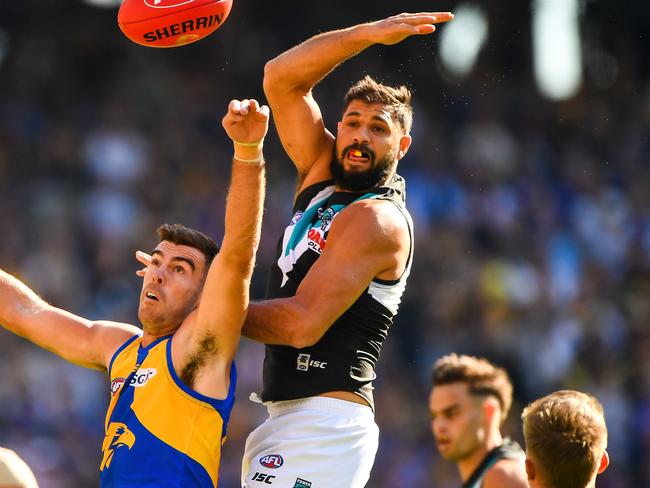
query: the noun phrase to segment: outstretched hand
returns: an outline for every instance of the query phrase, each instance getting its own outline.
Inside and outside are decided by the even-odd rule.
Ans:
[[[404,13],[366,24],[372,28],[371,35],[372,39],[377,43],[388,45],[396,44],[408,37],[415,35],[425,35],[433,33],[436,29],[435,24],[443,23],[452,20],[454,16],[451,12],[426,12],[424,13]]]
[[[264,105],[260,106],[256,100],[252,99],[245,99],[243,100],[232,100],[228,106],[228,110],[222,121],[222,124],[227,134],[233,141],[250,144],[262,142],[268,130],[270,111],[268,106]]]

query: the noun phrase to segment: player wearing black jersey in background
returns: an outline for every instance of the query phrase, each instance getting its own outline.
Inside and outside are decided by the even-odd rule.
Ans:
[[[463,488],[528,488],[524,462],[525,455],[518,444],[502,436],[500,429],[508,414],[512,401],[512,385],[505,370],[497,367],[486,360],[464,355],[451,354],[441,358],[435,363],[432,378],[433,386],[429,399],[432,429],[439,452],[444,459],[455,462],[461,476]]]
[[[299,176],[293,215],[278,247],[278,259],[269,279],[268,300],[251,304],[242,334],[266,344],[263,399],[271,417],[248,437],[242,468],[242,485],[252,487],[273,485],[295,487],[364,487],[369,477],[378,445],[378,430],[374,420],[371,386],[380,349],[398,307],[410,266],[413,246],[411,222],[404,207],[404,182],[396,173],[397,163],[409,150],[411,121],[410,92],[404,87],[395,88],[382,85],[367,77],[354,85],[346,95],[336,137],[325,128],[320,109],[312,94],[312,88],[336,66],[374,44],[395,44],[410,36],[433,33],[436,24],[452,19],[451,13],[422,13],[401,15],[318,35],[271,60],[265,67],[264,87],[284,149],[295,164]]]

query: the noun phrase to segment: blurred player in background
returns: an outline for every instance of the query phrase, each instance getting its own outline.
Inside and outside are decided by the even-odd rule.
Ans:
[[[315,36],[266,63],[264,85],[283,147],[296,167],[299,176],[292,217],[279,244],[277,261],[271,272],[266,301],[251,304],[243,332],[247,337],[266,344],[262,399],[269,409],[269,419],[248,437],[242,468],[242,486],[332,487],[359,488],[367,483],[378,446],[378,429],[374,419],[372,388],[379,352],[398,308],[411,265],[413,245],[411,220],[404,206],[404,180],[396,174],[397,163],[407,152],[411,143],[411,93],[404,87],[388,87],[366,77],[351,87],[344,99],[342,119],[338,124],[336,137],[326,129],[312,90],[333,68],[374,44],[395,44],[410,36],[434,33],[435,24],[451,20],[451,13],[424,13],[400,15]]]
[[[435,363],[432,377],[433,387],[429,399],[432,429],[439,452],[443,458],[456,463],[463,483],[462,488],[524,488],[528,486],[524,463],[525,454],[517,443],[507,438],[503,439],[500,429],[507,416],[512,403],[512,385],[505,370],[497,367],[486,360],[464,355],[451,354],[441,358]]]
[[[225,232],[220,252],[212,239],[197,231],[178,225],[162,225],[159,230],[160,242],[152,253],[143,277],[138,314],[144,330],[130,324],[88,320],[49,305],[19,280],[0,270],[0,322],[5,328],[78,365],[108,370],[111,382],[111,400],[106,418],[100,479],[102,487],[212,487],[217,485],[221,451],[234,398],[236,371],[233,363],[248,302],[248,290],[260,233],[264,187],[264,163],[262,155],[262,141],[268,129],[269,111],[253,100],[232,100],[223,119],[223,127],[234,143],[234,158],[225,218]]]
[[[38,488],[38,484],[34,475],[28,465],[12,450],[0,447],[0,488]]]
[[[526,469],[531,488],[594,488],[597,475],[605,471],[609,464],[609,457],[607,451],[607,429],[605,421],[603,407],[597,399],[590,395],[576,391],[561,390],[533,402],[522,412],[523,427],[526,449]]]

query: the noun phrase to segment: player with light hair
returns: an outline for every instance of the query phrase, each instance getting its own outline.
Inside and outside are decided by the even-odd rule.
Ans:
[[[523,428],[526,447],[526,460],[525,464],[529,482],[531,488],[594,488],[597,475],[605,471],[609,464],[609,457],[607,451],[607,429],[602,405],[595,397],[581,392],[570,390],[560,390],[533,402],[522,412]]]

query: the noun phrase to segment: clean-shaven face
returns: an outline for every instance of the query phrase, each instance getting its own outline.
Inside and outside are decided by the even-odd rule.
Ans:
[[[459,382],[434,387],[429,398],[429,407],[431,418],[431,426],[438,450],[444,459],[457,462],[471,455],[480,448],[487,435],[487,431],[484,425],[484,411],[481,399],[473,396],[469,393],[467,384]]]
[[[145,328],[166,329],[180,326],[183,321],[198,304],[205,278],[206,264],[206,259],[203,253],[194,247],[175,244],[169,241],[162,241],[151,254],[152,258],[151,263],[147,268],[143,281],[138,313],[139,319]]]

